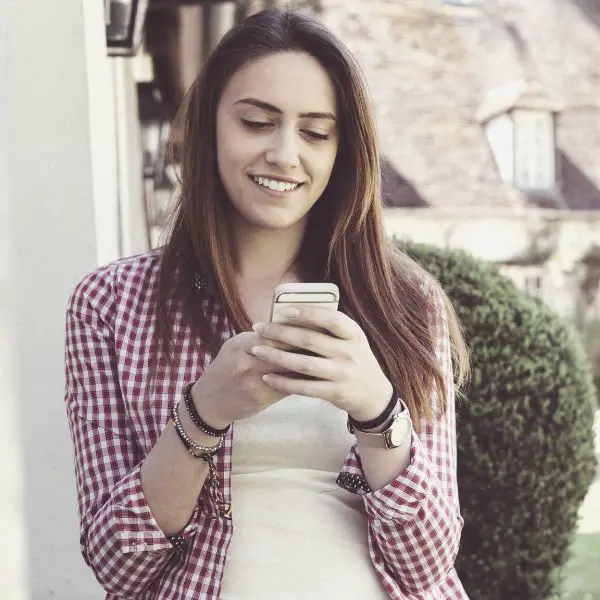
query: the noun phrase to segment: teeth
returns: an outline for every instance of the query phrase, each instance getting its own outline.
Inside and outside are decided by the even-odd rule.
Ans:
[[[253,177],[254,181],[263,186],[274,191],[284,192],[293,190],[297,188],[299,184],[295,183],[279,181],[262,177]]]

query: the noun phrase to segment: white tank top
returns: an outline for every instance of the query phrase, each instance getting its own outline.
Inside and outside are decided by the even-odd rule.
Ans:
[[[233,439],[232,503],[233,535],[226,562],[221,600],[309,600],[342,598],[346,600],[381,600],[389,598],[377,578],[368,553],[367,518],[361,497],[342,490],[334,482],[355,438],[346,430],[346,413],[321,400],[298,396],[289,396],[256,416],[235,423]]]

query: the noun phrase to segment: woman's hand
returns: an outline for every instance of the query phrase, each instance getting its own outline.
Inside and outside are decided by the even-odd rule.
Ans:
[[[261,342],[258,334],[252,332],[245,332],[231,338],[224,343],[216,357],[192,388],[192,397],[200,415],[210,426],[223,429],[233,421],[250,417],[260,412],[272,404],[277,402],[287,395],[266,384],[262,376],[267,372],[273,372],[266,364],[252,355],[251,349]]]
[[[368,421],[378,416],[389,402],[393,389],[378,363],[362,330],[357,323],[342,313],[321,307],[309,306],[286,307],[284,315],[288,320],[287,324],[269,323],[257,323],[253,329],[266,340],[305,350],[318,356],[305,355],[268,345],[264,342],[251,348],[251,353],[270,366],[263,379],[271,389],[288,394],[296,394],[320,398],[347,412],[357,421]],[[306,376],[306,379],[286,376],[282,369]]]

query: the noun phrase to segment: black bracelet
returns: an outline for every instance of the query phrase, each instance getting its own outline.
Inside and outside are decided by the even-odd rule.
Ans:
[[[197,410],[193,400],[191,391],[195,381],[187,385],[184,390],[184,403],[191,421],[193,422],[195,426],[203,432],[210,436],[217,437],[221,437],[229,431],[231,425],[229,425],[223,429],[217,429],[210,426],[202,419]]]
[[[356,429],[360,431],[375,429],[383,425],[389,418],[398,402],[398,394],[394,387],[391,398],[387,406],[379,416],[369,421],[358,421],[354,419],[348,414],[348,422]]]

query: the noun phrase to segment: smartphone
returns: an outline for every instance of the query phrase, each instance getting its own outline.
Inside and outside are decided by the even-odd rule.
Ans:
[[[321,306],[334,311],[338,309],[339,301],[339,290],[337,285],[330,283],[290,283],[277,286],[274,291],[271,312],[271,322],[278,323],[287,323],[288,319],[280,313],[281,308],[293,305],[298,306],[302,305]],[[311,356],[317,356],[313,353],[302,349],[292,347],[281,343],[271,342],[270,344],[275,347],[296,353]]]
[[[278,285],[274,291],[271,313],[271,322],[280,323],[286,323],[287,319],[280,312],[281,308],[292,305],[302,305],[321,306],[333,310],[337,310],[339,303],[339,290],[337,285],[332,283],[291,283]]]

